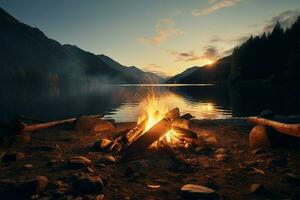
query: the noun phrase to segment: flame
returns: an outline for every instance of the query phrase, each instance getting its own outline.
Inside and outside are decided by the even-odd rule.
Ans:
[[[150,93],[147,97],[142,105],[143,112],[142,116],[139,117],[138,122],[139,123],[144,120],[147,120],[144,133],[145,132],[147,131],[166,116],[164,115],[169,111],[168,108],[157,100],[158,99],[155,93]],[[160,142],[164,143],[166,142],[169,144],[175,143],[177,140],[176,136],[176,132],[172,129],[159,139],[160,140],[152,145],[157,146]]]

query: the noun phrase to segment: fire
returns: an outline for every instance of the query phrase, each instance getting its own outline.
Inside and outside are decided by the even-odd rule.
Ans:
[[[149,94],[146,99],[144,104],[143,105],[143,112],[142,116],[139,117],[138,122],[139,123],[144,120],[147,120],[144,133],[145,132],[146,132],[158,122],[164,118],[166,113],[168,112],[168,108],[164,105],[158,102],[158,101],[155,94]],[[172,129],[161,138],[160,137],[159,141],[152,145],[157,145],[161,142],[163,143],[167,142],[168,144],[172,144],[176,142],[177,141],[176,136],[176,132]]]

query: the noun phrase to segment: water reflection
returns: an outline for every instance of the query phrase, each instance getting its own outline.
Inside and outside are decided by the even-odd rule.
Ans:
[[[162,105],[170,110],[176,107],[180,108],[181,113],[190,113],[197,118],[201,119],[206,118],[224,118],[231,117],[231,110],[215,104],[213,100],[207,101],[204,98],[203,101],[191,101],[183,96],[170,91],[167,87],[154,92],[158,95],[156,95],[158,104]],[[106,115],[107,118],[112,118],[118,121],[135,121],[143,110],[143,106],[145,105],[145,99],[146,95],[137,102],[124,103],[119,107]]]
[[[60,119],[87,114],[102,114],[117,121],[136,121],[142,109],[143,103],[149,91],[157,93],[157,100],[168,108],[180,107],[181,113],[190,113],[200,119],[207,118],[226,118],[234,116],[243,116],[256,115],[262,110],[268,108],[272,109],[279,114],[296,114],[300,112],[299,99],[299,92],[293,92],[287,91],[281,96],[278,90],[274,92],[259,91],[256,87],[253,91],[249,90],[233,91],[225,87],[221,87],[212,85],[200,84],[202,85],[157,85],[157,87],[152,85],[102,85],[97,87],[65,89],[55,88],[40,90],[36,90],[20,88],[2,88],[0,91],[0,122],[9,122],[18,115],[30,116],[34,118],[47,120]]]

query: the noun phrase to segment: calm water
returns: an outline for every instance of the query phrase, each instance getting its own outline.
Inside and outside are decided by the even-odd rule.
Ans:
[[[64,89],[54,88],[43,90],[34,90],[15,88],[7,88],[0,91],[0,122],[5,123],[13,120],[16,116],[21,115],[29,116],[33,118],[48,120],[60,119],[87,114],[103,114],[107,118],[111,118],[117,121],[136,121],[141,111],[143,103],[149,91],[154,91],[157,95],[157,101],[170,109],[175,107],[179,107],[182,113],[190,113],[199,119],[208,118],[228,118],[234,116],[242,116],[258,114],[262,110],[268,108],[274,109],[278,114],[295,114],[299,113],[299,95],[289,92],[292,96],[292,99],[286,95],[278,95],[279,91],[269,93],[263,92],[244,90],[241,92],[231,91],[226,88],[206,84],[196,85],[142,85],[103,85],[99,87],[88,88]]]

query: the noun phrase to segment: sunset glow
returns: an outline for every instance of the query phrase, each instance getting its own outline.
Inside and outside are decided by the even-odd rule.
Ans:
[[[70,1],[62,0],[55,3],[48,1],[41,3],[31,0],[25,1],[5,0],[0,3],[2,7],[22,21],[34,27],[38,27],[50,37],[55,39],[64,44],[73,44],[95,54],[104,54],[127,66],[135,66],[143,70],[156,73],[164,77],[174,75],[183,71],[189,66],[201,66],[212,63],[219,58],[230,54],[233,48],[249,38],[251,34],[260,34],[264,31],[270,31],[270,27],[278,21],[288,24],[293,17],[299,13],[300,1],[296,0],[283,1],[279,0],[254,1],[248,0],[208,0],[198,1],[166,0],[163,4],[159,1],[137,0],[126,0],[122,4],[115,1],[101,1],[95,0],[87,1],[74,1],[70,6]]]

